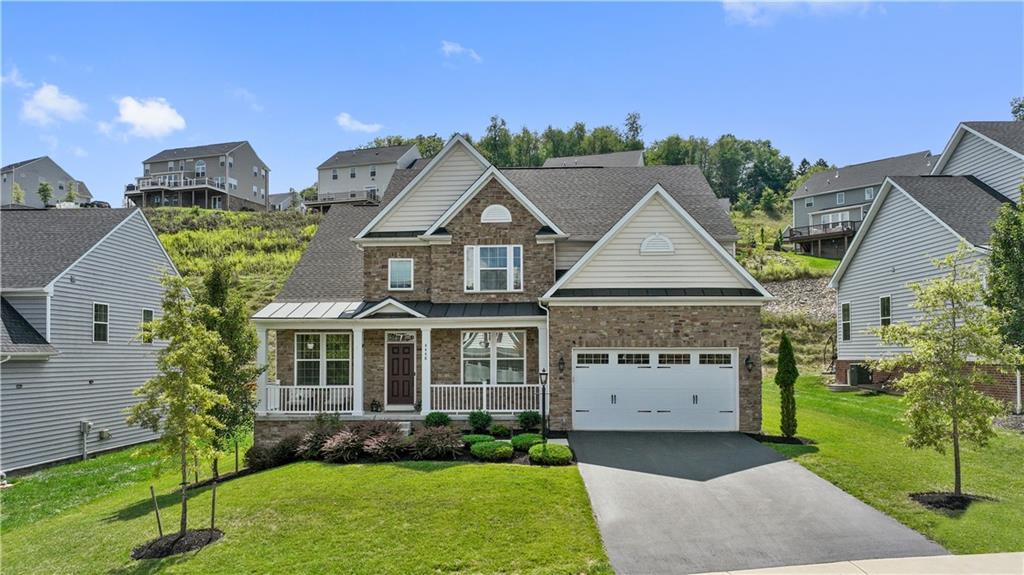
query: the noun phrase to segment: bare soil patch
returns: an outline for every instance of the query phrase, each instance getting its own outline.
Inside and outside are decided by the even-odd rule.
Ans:
[[[134,560],[151,559],[157,559],[197,550],[220,539],[224,534],[218,529],[193,529],[182,533],[178,532],[155,539],[133,549],[131,556]]]

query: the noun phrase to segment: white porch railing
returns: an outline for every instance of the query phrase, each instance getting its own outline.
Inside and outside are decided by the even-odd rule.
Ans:
[[[540,411],[541,386],[534,384],[511,384],[483,385],[475,384],[473,385],[431,385],[431,410],[453,413],[466,413],[476,410],[481,410],[493,413],[514,413],[524,411]]]
[[[269,384],[266,387],[266,412],[272,413],[312,414],[323,413],[351,413],[353,409],[353,386],[349,385],[315,386],[304,386]]]

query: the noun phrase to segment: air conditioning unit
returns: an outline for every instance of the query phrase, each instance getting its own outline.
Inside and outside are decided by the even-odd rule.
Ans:
[[[872,375],[869,369],[862,365],[857,364],[853,364],[849,366],[847,373],[847,383],[850,385],[870,385],[872,382]]]

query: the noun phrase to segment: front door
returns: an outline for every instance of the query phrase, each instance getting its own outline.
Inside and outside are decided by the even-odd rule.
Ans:
[[[414,404],[414,390],[415,372],[414,368],[415,344],[411,342],[392,343],[387,344],[387,406],[410,406]]]

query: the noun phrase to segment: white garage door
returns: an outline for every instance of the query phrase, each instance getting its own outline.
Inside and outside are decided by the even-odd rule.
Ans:
[[[576,349],[573,353],[573,428],[581,430],[650,430],[733,431],[738,429],[738,357],[735,349],[643,349]]]

